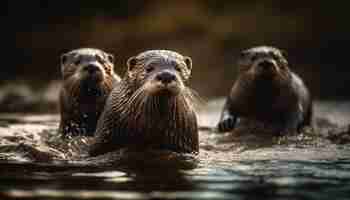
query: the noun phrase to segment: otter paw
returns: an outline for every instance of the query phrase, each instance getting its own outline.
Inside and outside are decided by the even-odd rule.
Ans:
[[[217,127],[219,132],[227,132],[233,130],[235,126],[236,121],[234,117],[232,116],[228,116],[230,117],[227,117],[223,119],[218,123]]]

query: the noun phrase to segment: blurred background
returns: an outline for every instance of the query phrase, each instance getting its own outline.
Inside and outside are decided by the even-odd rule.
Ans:
[[[127,58],[149,49],[170,49],[192,57],[194,65],[193,74],[190,84],[200,95],[206,99],[227,95],[236,77],[236,57],[241,50],[259,45],[271,45],[288,51],[290,67],[303,78],[316,99],[345,99],[350,97],[347,87],[350,83],[348,60],[349,39],[348,10],[346,5],[324,1],[274,1],[270,0],[260,1],[231,0],[215,1],[204,0],[170,1],[163,0],[93,1],[7,1],[7,16],[2,30],[15,37],[15,43],[8,47],[7,63],[2,66],[0,78],[0,112],[28,111],[57,112],[56,103],[60,77],[59,59],[61,54],[76,48],[85,47],[95,47],[116,55],[116,70],[121,76],[126,71],[125,65]]]

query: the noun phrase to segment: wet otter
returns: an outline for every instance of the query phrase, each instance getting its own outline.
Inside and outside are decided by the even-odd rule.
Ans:
[[[106,100],[113,87],[113,84],[121,80],[114,72],[114,56],[99,49],[85,48],[80,48],[61,55],[61,70],[63,78],[63,85],[60,92],[60,98],[59,98],[61,118],[59,128],[59,132],[64,136],[74,136],[79,135],[92,136],[95,132],[97,121],[103,109]]]
[[[192,66],[192,62],[190,57],[183,56],[175,52],[167,50],[149,50],[129,59],[127,63],[128,68],[128,72],[122,80],[112,91],[106,103],[104,111],[99,119],[96,131],[96,141],[92,146],[89,153],[94,156],[122,148],[126,148],[143,150],[148,149],[158,149],[169,150],[180,153],[193,153],[198,152],[198,130],[196,116],[193,106],[192,95],[191,89],[186,86],[185,82],[190,78]]]
[[[227,99],[222,112],[220,120],[217,126],[219,132],[224,132],[233,130],[239,119],[253,119],[277,127],[280,132],[288,131],[299,132],[305,126],[311,125],[312,121],[312,100],[309,91],[299,76],[290,70],[288,63],[282,51],[273,47],[261,46],[242,51],[238,61],[239,75]]]

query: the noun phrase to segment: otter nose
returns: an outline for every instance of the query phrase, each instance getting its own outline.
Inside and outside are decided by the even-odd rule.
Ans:
[[[169,72],[163,72],[159,73],[156,77],[157,80],[162,82],[164,84],[168,84],[175,80],[176,78],[177,77],[173,74]]]
[[[86,71],[90,74],[92,74],[96,73],[99,69],[99,67],[93,64],[90,64],[84,67],[85,72]]]
[[[264,69],[269,69],[273,67],[274,65],[275,64],[271,61],[265,60],[261,62],[260,61],[259,66],[262,67]]]

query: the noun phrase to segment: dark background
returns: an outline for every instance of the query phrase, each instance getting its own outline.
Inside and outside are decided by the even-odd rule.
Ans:
[[[96,47],[116,55],[116,71],[120,74],[124,73],[127,58],[148,49],[170,49],[192,57],[194,65],[193,75],[190,85],[206,99],[227,94],[233,83],[236,76],[235,58],[240,50],[259,45],[271,45],[288,51],[290,67],[303,78],[316,98],[346,98],[350,97],[347,87],[350,83],[348,61],[350,54],[348,50],[349,43],[348,6],[330,1],[274,1],[270,0],[262,1],[229,0],[219,1],[180,1],[151,0],[141,1],[132,0],[124,1],[8,1],[7,6],[7,15],[2,28],[3,32],[9,32],[10,37],[5,36],[5,39],[15,37],[15,43],[8,48],[11,54],[4,59],[10,61],[1,67],[0,84],[5,85],[14,81],[27,83],[33,88],[41,88],[48,85],[51,80],[60,80],[59,59],[61,54],[73,49],[83,47]]]

